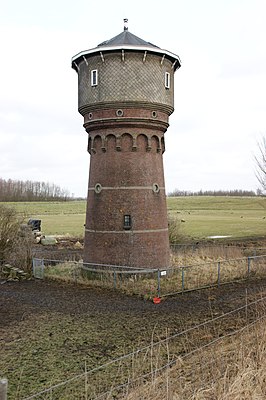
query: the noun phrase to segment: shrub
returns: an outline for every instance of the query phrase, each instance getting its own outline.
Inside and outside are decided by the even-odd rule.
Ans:
[[[22,225],[23,217],[19,216],[15,209],[4,205],[0,205],[0,263],[9,263],[27,272],[31,272],[32,248],[33,239],[31,229],[26,224]]]
[[[181,232],[181,222],[173,216],[172,215],[168,215],[168,225],[169,239],[170,243],[175,244],[184,240],[184,237],[182,233]]]

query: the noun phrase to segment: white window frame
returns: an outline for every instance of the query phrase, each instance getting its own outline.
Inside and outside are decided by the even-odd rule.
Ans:
[[[165,87],[166,89],[170,89],[170,74],[169,72],[165,72]]]
[[[91,86],[97,86],[98,84],[98,71],[96,68],[95,70],[91,70]]]

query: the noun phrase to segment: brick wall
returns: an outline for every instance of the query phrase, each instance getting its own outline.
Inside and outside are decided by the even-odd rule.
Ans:
[[[132,133],[121,133],[123,128],[117,128],[113,134],[108,134],[104,131],[93,132],[94,140],[94,150],[91,154],[90,169],[85,238],[85,248],[84,261],[89,262],[105,263],[146,267],[164,267],[169,264],[169,243],[167,226],[167,215],[161,141],[163,134],[159,131],[147,129],[131,129]],[[132,227],[130,231],[124,230],[124,215],[130,215],[132,219]],[[95,192],[95,187],[98,183],[102,186],[100,193]],[[120,136],[120,147],[117,151],[116,135]],[[102,149],[102,135],[106,139],[105,150]],[[136,139],[136,147],[133,149],[133,135]],[[158,185],[159,191],[154,190],[154,185]],[[148,148],[148,138],[150,138],[150,148]]]
[[[172,63],[167,59],[162,60],[161,55],[148,54],[144,62],[142,52],[125,52],[125,59],[121,59],[121,52],[104,54],[104,61],[97,55],[92,54],[79,64],[79,110],[84,117],[84,126],[88,134],[88,150],[91,155],[85,233],[84,261],[89,262],[136,266],[136,267],[165,268],[169,263],[169,246],[166,202],[163,165],[164,134],[167,129],[169,116],[173,111],[173,74]],[[90,86],[90,74],[93,69],[98,69],[98,86]],[[124,229],[124,215],[130,215],[132,222],[131,229]],[[165,88],[165,71],[171,74],[171,89]]]

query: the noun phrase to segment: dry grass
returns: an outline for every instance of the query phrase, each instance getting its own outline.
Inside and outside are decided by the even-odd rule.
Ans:
[[[170,340],[158,345],[154,342],[156,334],[151,340],[151,346],[145,351],[136,352],[129,357],[119,360],[91,373],[83,374],[82,378],[60,389],[59,393],[55,390],[52,398],[76,399],[77,398],[109,400],[113,399],[134,400],[234,400],[264,400],[266,396],[266,333],[265,318],[231,336],[227,336],[218,341],[213,340],[214,336],[218,339],[218,332],[214,332],[212,328],[194,332],[190,337],[180,338],[180,343],[173,344]],[[173,350],[184,353],[180,356],[176,356]],[[213,342],[209,345],[199,346],[203,342]],[[108,387],[106,383],[112,381],[112,385]],[[165,368],[166,363],[171,365]],[[88,372],[85,367],[83,372]]]
[[[46,400],[55,399],[96,399],[109,400],[113,399],[134,400],[234,400],[262,400],[266,398],[266,338],[265,307],[261,298],[260,302],[213,319],[208,323],[198,325],[171,336],[166,328],[163,337],[157,334],[155,326],[149,345],[92,370],[88,370],[85,362],[83,371],[75,379],[38,397]]]
[[[103,272],[99,272],[95,269],[96,272],[88,271],[82,268],[82,263],[80,266],[78,263],[69,261],[70,262],[60,262],[53,266],[49,265],[45,267],[45,272],[44,276],[47,278],[67,282],[72,282],[92,287],[110,288],[111,289],[116,288],[127,294],[136,295],[140,295],[146,299],[151,299],[157,295],[157,270],[155,273],[131,274],[124,274],[107,270]]]
[[[84,390],[90,395],[85,399],[97,399],[108,400],[113,399],[136,400],[215,400],[261,400],[266,398],[266,348],[265,297],[252,303],[206,322],[187,329],[171,336],[166,328],[164,337],[158,335],[155,328],[151,338],[151,344],[111,362],[99,369],[88,374]],[[70,398],[66,387],[64,394],[69,400]],[[107,388],[105,384],[111,380],[113,384]],[[79,379],[79,390],[82,383]]]
[[[241,258],[247,255],[241,247],[233,246],[222,245],[216,246],[211,245],[209,246],[203,246],[195,247],[191,249],[191,245],[188,249],[188,252],[185,247],[184,250],[181,249],[176,252],[173,252],[171,262],[172,265],[186,265],[199,264],[203,262],[223,260],[228,259],[232,259]]]
[[[226,338],[187,357],[179,358],[174,366],[168,369],[158,378],[141,385],[129,393],[124,399],[129,400],[159,400],[163,399],[172,400],[252,400],[266,399],[266,331],[265,318],[255,324],[247,328],[236,335]]]
[[[265,277],[266,273],[265,262],[266,256],[262,256],[257,258],[250,258],[244,257],[241,248],[220,247],[220,249],[209,247],[189,253],[172,254],[172,261],[173,267],[167,270],[167,275],[160,277],[160,295],[161,297],[184,291],[198,289],[219,284],[223,284],[252,277],[260,278]],[[158,295],[158,274],[157,270],[148,272],[136,273],[123,273],[113,270],[102,271],[98,272],[96,267],[95,272],[83,270],[82,264],[72,262],[67,262],[45,267],[45,277],[60,280],[67,282],[73,282],[89,286],[111,288],[118,289],[128,294],[138,295],[146,299],[151,299]]]

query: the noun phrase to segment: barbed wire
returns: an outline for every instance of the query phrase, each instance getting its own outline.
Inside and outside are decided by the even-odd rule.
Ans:
[[[195,326],[188,328],[169,337],[160,340],[156,342],[133,351],[101,365],[66,380],[57,384],[51,386],[35,394],[25,398],[22,400],[30,400],[35,398],[46,393],[50,392],[71,382],[78,379],[83,378],[96,372],[118,362],[136,355],[149,349],[159,346],[164,343],[171,341],[176,338],[180,336],[184,335],[195,330],[208,325],[222,319],[239,311],[244,310],[253,305],[257,304],[266,300],[266,296],[265,296],[253,301],[219,316],[203,322]],[[230,333],[226,335],[223,337],[230,336]],[[191,353],[198,350],[194,349]],[[202,348],[206,347],[205,344]],[[184,354],[183,358],[186,356]],[[219,338],[215,340],[219,340]]]

